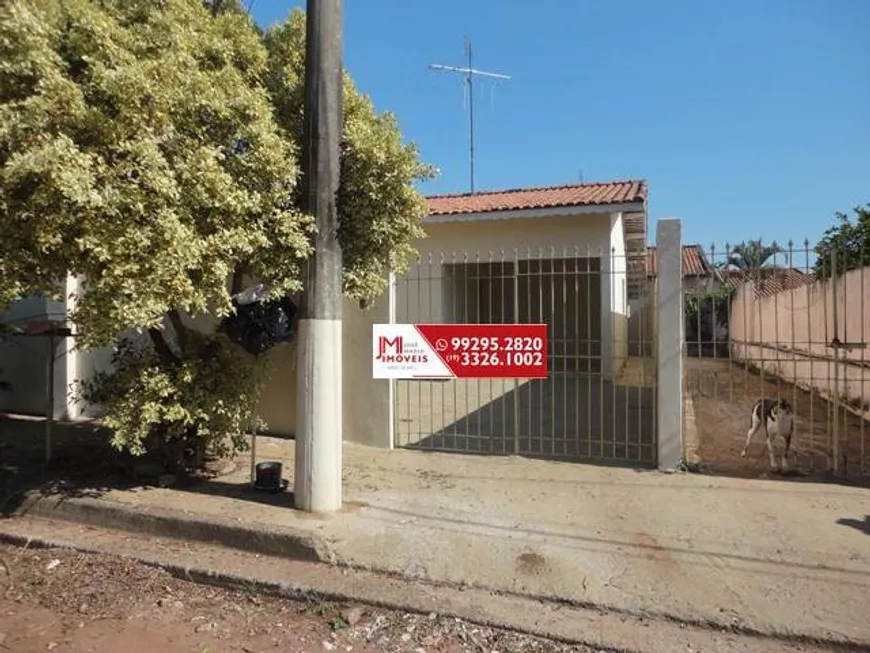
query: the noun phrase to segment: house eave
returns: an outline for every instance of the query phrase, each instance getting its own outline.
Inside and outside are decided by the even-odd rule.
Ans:
[[[540,219],[554,217],[571,217],[578,216],[636,212],[645,212],[646,208],[643,202],[630,203],[551,207],[498,211],[491,211],[471,213],[441,214],[428,216],[423,220],[423,225],[432,224],[463,222],[478,222],[494,220],[523,219]]]

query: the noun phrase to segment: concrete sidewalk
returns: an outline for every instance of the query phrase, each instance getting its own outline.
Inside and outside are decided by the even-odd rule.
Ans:
[[[376,450],[346,444],[344,451],[346,508],[336,515],[312,516],[293,511],[290,494],[269,496],[247,490],[248,467],[190,489],[109,490],[70,517],[98,521],[99,507],[114,508],[117,514],[157,515],[214,521],[257,534],[258,544],[270,533],[268,553],[286,541],[288,557],[304,556],[436,582],[470,586],[628,612],[668,617],[693,623],[732,627],[765,634],[870,644],[870,535],[868,529],[870,490],[823,484],[675,475],[531,460]],[[287,477],[293,474],[293,442],[264,438],[258,440],[259,460],[283,460]],[[64,507],[45,508],[41,510],[63,517]]]

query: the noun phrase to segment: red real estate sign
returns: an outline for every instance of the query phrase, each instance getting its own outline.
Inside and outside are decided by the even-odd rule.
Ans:
[[[373,328],[373,378],[411,379],[440,378],[547,378],[547,325],[543,324],[378,324]]]

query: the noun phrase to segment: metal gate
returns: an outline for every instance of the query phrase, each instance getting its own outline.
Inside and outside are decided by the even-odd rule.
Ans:
[[[763,431],[755,434],[744,454],[751,410],[760,397],[785,399],[791,406],[795,426],[787,462],[788,472],[809,475],[832,474],[858,480],[870,479],[870,305],[870,251],[859,250],[857,244],[841,243],[837,247],[753,242],[706,249],[698,245],[684,245],[683,268],[693,272],[684,278],[686,350],[685,386],[692,399],[694,422],[693,462],[712,471],[740,476],[756,476],[780,471],[784,443],[778,438],[772,441],[775,457],[772,467]]]
[[[656,443],[654,334],[652,285],[628,282],[624,256],[573,249],[523,252],[432,254],[416,262],[396,283],[396,323],[545,323],[548,327],[548,378],[539,380],[490,379],[420,380],[395,381],[395,445],[426,450],[525,456],[582,461],[607,461],[645,466],[655,465]]]

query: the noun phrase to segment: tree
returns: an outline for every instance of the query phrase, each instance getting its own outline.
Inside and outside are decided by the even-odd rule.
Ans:
[[[728,250],[726,259],[720,263],[720,267],[742,270],[743,271],[758,270],[769,264],[771,259],[784,252],[783,248],[775,243],[766,245],[760,240],[751,240],[732,247]]]
[[[147,439],[191,439],[220,443],[246,429],[263,379],[263,366],[220,332],[199,333],[188,328],[183,316],[209,315],[218,320],[233,312],[231,296],[245,278],[264,281],[275,298],[302,290],[301,269],[310,252],[313,221],[297,208],[298,139],[289,98],[301,98],[302,77],[289,74],[303,58],[296,15],[264,39],[237,3],[190,0],[22,0],[0,6],[0,124],[0,304],[28,294],[57,295],[69,273],[85,280],[72,315],[84,346],[115,345],[123,332],[146,331],[150,340],[128,340],[116,349],[114,371],[98,376],[81,390],[87,398],[106,406],[105,424],[115,431],[115,445],[142,453]],[[379,294],[388,264],[408,259],[426,207],[411,183],[430,172],[404,144],[391,116],[377,116],[365,98],[355,93],[347,108],[342,209],[349,218],[341,223],[348,264],[344,282],[349,296],[364,298]]]
[[[369,98],[359,92],[350,77],[344,74],[344,122],[341,167],[341,180],[338,202],[341,219],[340,237],[344,263],[344,290],[348,296],[359,299],[370,299],[383,293],[389,269],[401,274],[415,253],[412,242],[425,235],[420,225],[427,212],[425,200],[414,188],[414,182],[431,178],[436,174],[436,169],[421,162],[415,145],[404,143],[394,115],[390,113],[377,114]],[[276,110],[276,118],[290,140],[301,143],[303,130],[303,93],[305,38],[305,16],[302,10],[294,9],[283,24],[274,26],[265,32],[264,39],[269,56],[267,82]]]
[[[821,279],[829,278],[832,274],[835,253],[838,273],[870,265],[870,204],[854,207],[855,221],[850,220],[849,216],[841,212],[835,214],[836,224],[826,230],[815,249],[817,257],[813,272]]]

